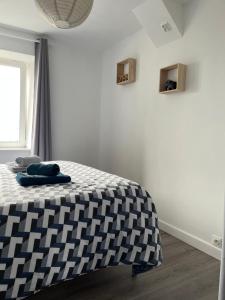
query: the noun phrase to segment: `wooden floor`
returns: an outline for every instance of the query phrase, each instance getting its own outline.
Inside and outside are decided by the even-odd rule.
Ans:
[[[129,300],[209,300],[217,300],[217,296],[219,275],[219,262],[211,257],[172,237],[163,232],[162,239],[164,258],[163,266],[152,271],[139,275],[135,278],[131,278],[131,268],[122,266],[120,267],[106,269],[86,275],[82,276],[75,280],[64,283],[50,288],[29,298],[31,300]]]

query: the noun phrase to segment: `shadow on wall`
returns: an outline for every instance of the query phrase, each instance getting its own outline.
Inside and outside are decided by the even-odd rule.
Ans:
[[[186,91],[194,93],[199,92],[200,88],[200,63],[196,62],[195,62],[191,64],[188,64],[188,69],[186,83]]]
[[[193,18],[194,19],[198,18],[199,14],[200,9],[201,11],[201,0],[196,1],[196,0],[191,0],[193,3],[193,1],[195,2],[195,6],[194,9],[189,10],[188,8],[190,7],[191,8],[190,4],[190,0],[187,4],[185,4],[186,7],[185,12],[186,16],[185,17],[184,32],[186,32],[193,22]],[[206,0],[202,0],[204,1]]]

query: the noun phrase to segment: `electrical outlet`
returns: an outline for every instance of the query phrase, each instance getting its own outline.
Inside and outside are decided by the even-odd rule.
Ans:
[[[215,247],[220,248],[222,248],[222,238],[216,235],[212,235],[212,243]]]

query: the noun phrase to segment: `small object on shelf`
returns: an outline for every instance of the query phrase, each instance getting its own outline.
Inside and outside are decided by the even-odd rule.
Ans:
[[[120,85],[124,85],[132,83],[136,81],[136,59],[132,58],[128,58],[128,59],[122,61],[118,63],[117,64],[117,84]]]
[[[160,72],[160,77],[159,92],[162,94],[166,94],[185,91],[186,72],[187,66],[183,64],[179,63],[178,64],[172,65],[161,69]],[[172,77],[170,76],[174,77],[176,78],[170,78]]]
[[[177,83],[175,81],[171,80],[167,80],[165,83],[165,90],[167,91],[171,90],[175,90],[177,86]]]

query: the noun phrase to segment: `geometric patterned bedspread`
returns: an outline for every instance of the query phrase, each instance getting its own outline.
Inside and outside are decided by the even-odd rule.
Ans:
[[[148,193],[136,183],[86,166],[71,162],[58,161],[62,172],[71,176],[72,182],[68,184],[61,184],[22,188],[15,180],[15,174],[11,173],[4,164],[0,165],[0,299],[23,299],[44,288],[92,271],[111,266],[126,264],[132,265],[134,274],[148,270],[161,264],[161,250],[157,216],[154,204]]]

